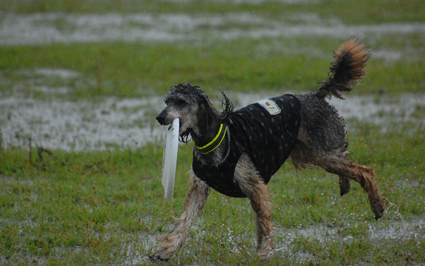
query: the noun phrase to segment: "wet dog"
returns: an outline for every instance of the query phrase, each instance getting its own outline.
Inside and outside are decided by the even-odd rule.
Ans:
[[[341,196],[349,192],[352,180],[358,182],[367,193],[371,207],[376,219],[381,218],[385,211],[384,199],[380,194],[376,185],[372,180],[375,174],[373,169],[353,163],[348,158],[345,122],[334,107],[325,100],[332,96],[343,99],[341,94],[350,92],[365,75],[365,66],[371,54],[365,45],[352,36],[334,52],[334,60],[331,64],[329,77],[320,83],[320,88],[315,92],[302,95],[285,95],[259,101],[236,111],[227,96],[223,93],[223,112],[217,112],[205,92],[198,87],[188,84],[180,84],[171,88],[165,97],[166,107],[156,118],[161,125],[170,125],[175,118],[180,118],[180,141],[189,142],[189,135],[195,143],[192,167],[190,171],[190,187],[182,214],[171,231],[163,237],[161,245],[151,258],[155,260],[167,260],[182,248],[190,228],[199,212],[204,208],[211,188],[231,197],[248,197],[255,214],[257,237],[257,254],[265,259],[273,253],[273,242],[271,234],[271,224],[272,220],[269,188],[267,184],[271,177],[281,166],[288,156],[297,169],[321,167],[330,173],[338,175]]]

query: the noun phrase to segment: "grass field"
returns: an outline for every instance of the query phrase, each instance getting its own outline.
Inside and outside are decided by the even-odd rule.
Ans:
[[[156,237],[171,230],[173,218],[180,215],[188,188],[188,171],[190,167],[192,143],[180,146],[174,200],[165,202],[161,185],[162,141],[151,142],[141,147],[115,143],[105,150],[89,149],[85,150],[61,149],[40,145],[41,133],[23,134],[21,129],[8,126],[14,115],[9,108],[9,99],[43,102],[75,103],[88,102],[94,105],[111,99],[118,102],[127,99],[157,97],[164,95],[170,86],[184,81],[199,85],[215,98],[221,90],[242,94],[264,92],[274,95],[288,91],[303,92],[314,90],[319,81],[326,78],[333,50],[356,29],[363,30],[360,35],[375,53],[368,65],[368,76],[349,96],[373,96],[375,104],[386,100],[393,104],[394,110],[378,110],[379,121],[368,118],[347,118],[348,136],[352,161],[373,167],[379,176],[375,181],[387,200],[388,211],[382,219],[375,221],[365,193],[357,183],[346,196],[340,198],[337,177],[322,170],[304,170],[297,173],[288,161],[270,182],[273,204],[275,256],[265,262],[255,256],[255,236],[254,215],[247,199],[233,199],[212,191],[205,209],[197,220],[182,251],[170,260],[171,265],[425,265],[425,103],[408,106],[406,114],[398,112],[403,96],[422,97],[425,92],[424,48],[425,34],[421,27],[425,21],[425,6],[419,1],[307,1],[297,4],[274,1],[93,1],[5,0],[0,3],[0,26],[13,16],[25,16],[37,13],[84,14],[146,14],[154,16],[185,14],[190,18],[224,16],[237,17],[223,24],[202,23],[189,29],[173,29],[186,38],[167,41],[146,41],[106,40],[7,44],[0,45],[0,230],[0,265],[78,265],[95,264],[144,265],[150,263],[145,255],[153,253],[157,245]],[[347,36],[310,34],[268,36],[257,38],[250,33],[281,25],[312,27],[319,24],[325,28],[336,23],[347,27]],[[154,127],[156,111],[152,109],[144,110],[137,127]],[[55,19],[56,30],[64,35],[79,31],[65,19]],[[66,70],[72,77],[41,75],[47,70]],[[420,30],[377,32],[381,29],[394,29],[397,25],[410,26]],[[222,37],[234,32],[248,34],[233,38]],[[19,145],[7,143],[11,136],[20,140]],[[252,15],[257,24],[240,19]],[[112,108],[104,113],[113,113],[118,110]],[[137,24],[130,27],[152,27]],[[30,123],[45,124],[42,120]],[[89,116],[81,119],[91,121]]]

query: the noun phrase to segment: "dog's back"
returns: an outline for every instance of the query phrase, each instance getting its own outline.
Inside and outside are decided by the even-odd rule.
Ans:
[[[344,119],[340,116],[334,106],[331,105],[322,98],[317,97],[317,93],[309,93],[311,94],[297,95],[297,97],[300,101],[302,108],[302,120],[298,136],[298,140],[305,143],[314,150],[315,153],[328,153],[333,151],[344,152],[347,150],[348,143],[345,138],[346,134]]]

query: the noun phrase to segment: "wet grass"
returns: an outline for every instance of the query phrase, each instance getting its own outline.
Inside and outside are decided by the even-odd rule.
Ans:
[[[168,231],[172,222],[171,217],[180,215],[188,185],[188,174],[192,144],[180,146],[174,200],[168,203],[164,200],[160,180],[162,156],[162,144],[151,144],[137,150],[121,149],[105,151],[72,152],[54,151],[50,154],[33,148],[31,156],[28,149],[0,149],[0,178],[2,186],[0,193],[1,218],[0,223],[0,260],[2,264],[30,263],[49,264],[63,263],[80,264],[95,263],[106,264],[147,264],[146,254],[151,253],[155,245],[154,236]],[[374,221],[365,192],[355,183],[348,195],[340,198],[337,177],[320,170],[307,170],[297,173],[290,164],[286,163],[270,182],[274,206],[275,244],[280,250],[266,265],[278,265],[296,263],[316,263],[328,265],[343,264],[376,264],[425,263],[423,251],[425,247],[425,226],[415,227],[408,222],[424,218],[425,208],[425,167],[422,154],[425,147],[425,134],[420,130],[411,133],[409,125],[396,131],[380,132],[380,127],[351,120],[349,124],[352,159],[356,162],[374,167],[379,176],[376,181],[382,192],[388,199],[389,211],[379,222]],[[255,249],[255,231],[252,211],[246,199],[234,199],[223,196],[213,191],[205,210],[195,224],[187,244],[181,253],[174,257],[171,264],[262,264],[253,254]],[[311,235],[297,235],[298,231],[318,226],[334,229],[338,232],[318,239]],[[402,228],[389,230],[389,236],[371,237],[374,233],[400,222],[407,224]]]
[[[385,127],[357,120],[348,121],[351,160],[373,167],[378,175],[376,181],[383,195],[388,198],[388,212],[378,223],[374,220],[366,195],[358,184],[354,184],[349,194],[341,198],[336,177],[321,170],[306,170],[297,173],[288,161],[270,182],[274,206],[273,213],[276,256],[265,262],[255,257],[255,230],[252,211],[247,199],[231,199],[212,191],[205,210],[197,220],[183,250],[169,261],[171,265],[271,265],[310,264],[333,265],[361,264],[376,265],[424,264],[425,234],[425,167],[424,163],[425,133],[423,124],[406,121],[392,123],[389,115],[383,111],[381,115],[390,121]],[[30,151],[27,146],[5,148],[0,132],[0,264],[80,265],[93,264],[148,264],[145,254],[151,254],[156,245],[155,237],[169,231],[174,217],[180,215],[187,190],[192,144],[180,146],[174,201],[164,201],[161,183],[162,143],[153,143],[138,149],[125,148],[113,143],[108,151],[86,151],[82,152],[55,150],[48,151],[33,145]],[[198,84],[214,96],[222,89],[243,92],[266,90],[298,92],[316,88],[317,82],[326,78],[333,51],[342,39],[311,37],[265,38],[259,40],[241,38],[229,41],[210,40],[192,43],[181,41],[173,43],[129,43],[121,42],[103,43],[0,46],[0,98],[14,97],[33,98],[51,101],[92,99],[100,101],[105,96],[140,97],[164,94],[170,86],[183,82]],[[247,12],[276,19],[291,14],[316,13],[322,18],[336,18],[346,24],[368,24],[390,22],[425,22],[423,1],[322,1],[297,6],[269,1],[259,5],[207,1],[171,2],[145,1],[141,4],[136,1],[75,1],[61,0],[15,1],[5,0],[0,2],[0,10],[6,13],[56,12],[95,13],[120,12],[177,13],[204,14],[208,13]],[[376,51],[403,51],[401,59],[393,60],[375,57],[370,61],[368,78],[352,93],[374,94],[378,102],[381,95],[425,91],[423,57],[424,34],[385,35],[365,40]],[[62,69],[75,71],[78,76],[62,79],[30,72],[38,69]],[[422,105],[416,105],[411,115],[419,120],[425,113]],[[58,30],[68,30],[65,22],[57,20]],[[142,118],[133,122],[142,125],[150,122]],[[321,237],[310,234],[309,230],[321,231]],[[244,29],[245,25],[235,24],[227,26]],[[39,86],[46,86],[52,90],[40,90]],[[130,126],[123,121],[122,127]]]
[[[10,84],[24,83],[23,88],[30,97],[48,97],[48,93],[39,92],[31,93],[31,88],[41,83],[55,87],[63,86],[68,88],[66,93],[53,94],[54,98],[77,99],[82,97],[105,96],[134,97],[163,94],[172,86],[181,82],[188,82],[199,85],[207,91],[227,89],[234,91],[282,90],[299,91],[315,90],[318,82],[326,78],[332,58],[332,50],[339,46],[341,39],[299,37],[290,39],[280,38],[276,39],[266,38],[260,40],[240,39],[229,42],[214,41],[201,45],[179,42],[174,44],[162,43],[125,43],[57,44],[41,46],[0,46],[0,54],[5,55],[0,58],[0,67],[3,87],[0,83],[0,93],[5,96],[11,95]],[[423,61],[419,59],[425,52],[421,47],[425,37],[414,34],[405,36],[404,41],[391,42],[392,36],[387,36],[373,44],[373,51],[388,50],[388,55],[394,50],[402,50],[407,47],[415,52],[410,53],[406,52],[405,59],[389,62],[384,58],[372,58],[368,65],[369,71],[365,86],[358,86],[353,93],[384,93],[421,92],[425,91],[425,84],[421,78],[425,75],[425,69]],[[40,68],[67,69],[81,74],[79,78],[67,79],[63,81],[49,77],[43,80],[18,71],[22,69],[31,70]]]
[[[17,1],[13,0],[5,0],[0,3],[0,10],[4,12],[29,13],[38,12],[90,13],[102,13],[115,12],[132,13],[137,12],[168,13],[187,13],[191,14],[202,13],[216,13],[247,12],[270,17],[278,18],[297,13],[315,13],[324,18],[332,17],[337,18],[348,24],[355,24],[395,22],[425,22],[425,8],[421,0],[411,0],[407,1],[389,0],[367,1],[303,1],[299,4],[292,4],[282,3],[278,1],[259,1],[259,3],[252,1],[237,3],[222,1],[156,1],[152,0],[146,1],[127,1],[117,0],[101,1],[69,0],[39,0],[35,1],[21,0]]]

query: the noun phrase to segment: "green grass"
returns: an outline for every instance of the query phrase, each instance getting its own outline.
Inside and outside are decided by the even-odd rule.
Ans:
[[[138,150],[120,150],[80,152],[53,151],[52,155],[43,152],[40,158],[33,149],[31,159],[28,150],[15,149],[1,150],[0,157],[2,164],[0,170],[2,187],[0,198],[2,217],[0,231],[1,255],[3,263],[28,263],[34,260],[40,262],[81,264],[92,263],[122,263],[130,258],[137,258],[153,251],[149,236],[166,233],[170,229],[171,217],[178,216],[181,211],[188,185],[187,171],[190,167],[191,144],[180,147],[174,200],[168,203],[164,200],[160,179],[162,152],[161,145],[152,144]],[[390,239],[370,240],[369,226],[385,229],[402,218],[407,222],[424,216],[425,172],[421,154],[425,148],[425,133],[419,131],[410,136],[408,127],[397,132],[379,133],[379,128],[370,124],[349,122],[356,129],[349,136],[353,161],[374,167],[379,177],[376,181],[382,192],[393,205],[389,211],[379,223],[375,222],[365,193],[358,184],[354,184],[348,195],[340,199],[337,177],[320,170],[306,170],[299,173],[288,163],[277,173],[270,183],[274,206],[273,213],[277,247],[286,247],[288,251],[278,253],[279,257],[270,259],[269,264],[289,263],[296,258],[290,254],[304,252],[312,255],[315,261],[324,264],[366,263],[370,264],[415,262],[424,264],[425,258],[422,251],[425,246],[424,238],[409,238],[395,242]],[[261,263],[252,254],[255,248],[253,214],[246,199],[231,199],[212,191],[205,210],[197,221],[186,246],[174,259],[172,263],[185,264],[199,263],[228,264]],[[319,225],[338,229],[337,236],[321,243],[315,238],[298,235],[289,243],[284,241],[287,231],[296,232],[301,229],[314,227]],[[423,227],[416,232],[423,235],[425,231]],[[228,250],[238,251],[229,257]],[[351,241],[344,240],[347,236],[355,237]]]
[[[92,13],[124,12],[125,13],[144,12],[161,13],[165,14],[170,13],[186,13],[193,14],[243,12],[248,12],[275,18],[278,18],[296,13],[316,13],[322,17],[335,17],[348,24],[361,24],[393,22],[412,22],[416,21],[425,22],[425,8],[421,0],[415,0],[401,1],[397,0],[353,1],[346,0],[342,1],[318,1],[308,4],[304,3],[300,4],[288,4],[271,1],[265,1],[260,4],[243,3],[241,4],[227,3],[223,1],[204,1],[200,0],[196,1],[128,1],[119,0],[97,1],[73,0],[38,0],[34,1],[22,0],[18,1],[10,0],[3,0],[0,4],[0,10],[4,12],[29,13],[38,12]]]
[[[273,201],[274,237],[277,255],[265,263],[255,256],[255,236],[254,215],[247,199],[233,199],[212,191],[205,209],[197,220],[182,251],[171,258],[170,265],[342,265],[355,264],[378,265],[425,264],[425,230],[422,223],[425,217],[425,167],[424,160],[425,140],[424,125],[419,122],[425,114],[423,105],[416,105],[411,116],[417,122],[392,120],[392,116],[382,111],[379,115],[388,120],[384,126],[352,119],[348,121],[351,160],[374,168],[378,176],[376,182],[387,200],[388,212],[380,221],[375,221],[365,193],[355,182],[347,196],[340,198],[337,177],[319,169],[296,172],[290,162],[286,163],[270,182]],[[33,147],[31,152],[25,147],[6,147],[0,130],[0,265],[25,265],[148,264],[145,254],[152,254],[157,244],[156,237],[169,231],[175,218],[180,215],[188,188],[188,171],[190,167],[192,143],[180,147],[174,201],[165,201],[161,184],[162,143],[151,143],[137,150],[117,145],[106,151],[73,151],[51,150],[51,154]],[[195,42],[177,41],[173,43],[126,42],[0,46],[0,98],[19,97],[49,101],[94,99],[100,101],[107,97],[141,97],[165,94],[169,87],[181,82],[197,84],[213,95],[223,88],[234,92],[285,91],[301,92],[315,89],[319,81],[326,78],[333,51],[342,39],[329,37],[305,36],[292,38],[240,38],[228,41],[210,40]],[[163,14],[172,13],[207,14],[243,12],[285,21],[293,14],[316,13],[321,19],[336,18],[346,25],[384,23],[425,22],[425,5],[420,1],[321,1],[311,4],[284,4],[270,1],[259,5],[208,1],[172,2],[144,1],[85,1],[57,0],[17,1],[5,0],[0,2],[0,11],[7,13],[57,12],[74,13],[144,12]],[[394,99],[406,92],[425,92],[423,33],[385,35],[365,40],[373,51],[403,52],[402,58],[394,61],[373,57],[368,64],[368,77],[352,93],[373,94],[378,102],[381,95],[390,95]],[[74,70],[81,75],[67,80],[28,73],[39,68]],[[70,89],[63,93],[37,91],[33,87],[44,85],[54,89],[64,86]],[[65,22],[58,19],[56,27],[62,31],[68,30]],[[224,27],[243,29],[247,25],[235,23]],[[143,125],[150,122],[143,117],[134,122]],[[322,237],[317,238],[311,231],[318,231]],[[147,112],[146,117],[154,117],[153,113]],[[129,126],[123,120],[122,127]]]
[[[76,100],[82,97],[105,96],[134,97],[163,94],[172,86],[182,82],[189,82],[200,86],[209,92],[224,89],[247,92],[260,90],[293,91],[310,91],[315,89],[319,81],[326,79],[332,57],[332,50],[339,46],[340,40],[304,37],[289,40],[265,38],[261,40],[239,39],[232,42],[214,42],[210,44],[189,46],[185,43],[170,44],[164,43],[125,43],[59,44],[39,46],[0,46],[0,69],[2,73],[2,82],[9,85],[0,87],[0,93],[7,96],[13,93],[9,88],[10,84],[32,80],[27,75],[16,71],[20,69],[52,68],[73,70],[83,74],[80,79],[67,81],[62,84],[55,80],[49,79],[43,82],[54,86],[63,85],[72,88],[67,94],[53,96]],[[391,63],[379,58],[372,58],[368,64],[369,72],[364,86],[358,86],[353,93],[378,93],[425,92],[425,84],[421,77],[425,76],[424,64],[417,56]],[[403,43],[390,43],[391,37],[383,38],[389,42],[379,42],[374,49],[402,49],[409,44],[419,48],[422,44],[417,39],[424,41],[424,36],[408,35]],[[320,56],[298,51],[320,51]],[[40,92],[32,97],[50,97]],[[31,82],[25,89],[29,90],[34,86]],[[270,49],[263,49],[269,45]]]

